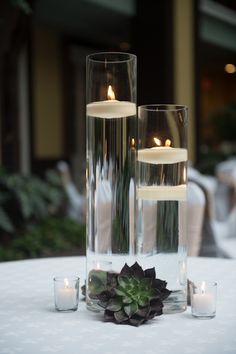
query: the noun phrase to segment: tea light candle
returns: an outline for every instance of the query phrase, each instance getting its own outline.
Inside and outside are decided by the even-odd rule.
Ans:
[[[63,280],[59,278],[54,278],[54,286],[55,306],[57,310],[61,311],[76,310],[78,306],[78,278],[73,279],[69,280],[68,278],[64,278]]]
[[[65,278],[64,281],[64,288],[58,289],[58,296],[57,294],[58,303],[60,303],[60,307],[67,309],[69,309],[74,306],[72,306],[74,302],[74,299],[76,295],[76,291],[75,289],[70,287],[69,282],[67,278]]]
[[[201,293],[203,294],[197,294],[193,295],[193,304],[194,308],[197,313],[208,313],[213,311],[213,299],[212,295],[205,293]]]
[[[199,292],[193,289],[192,300],[192,314],[196,317],[214,317],[215,313],[215,292],[207,291],[206,290],[206,282],[203,281],[201,284],[201,288]],[[216,288],[216,284],[213,284],[213,290],[215,286]]]

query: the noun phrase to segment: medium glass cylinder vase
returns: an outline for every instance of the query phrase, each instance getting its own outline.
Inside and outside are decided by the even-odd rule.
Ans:
[[[136,114],[136,55],[124,53],[104,53],[93,54],[87,57],[86,69],[87,99],[87,262],[86,299],[88,309],[97,310],[96,301],[96,294],[102,290],[106,281],[106,275],[108,271],[119,272],[126,262],[131,259],[135,248],[134,216],[135,212],[135,174]]]
[[[138,107],[138,142],[137,167],[137,256],[141,264],[145,267],[155,267],[157,277],[167,281],[167,288],[173,292],[164,303],[164,313],[171,313],[184,311],[187,305],[186,300],[186,204],[187,140],[187,110],[186,106],[166,105],[148,105]]]

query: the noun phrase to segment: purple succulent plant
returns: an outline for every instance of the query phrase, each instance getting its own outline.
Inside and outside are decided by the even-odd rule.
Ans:
[[[99,300],[99,305],[105,309],[104,314],[105,321],[112,321],[119,324],[128,324],[138,326],[153,318],[162,314],[163,302],[171,293],[166,287],[167,282],[156,278],[155,268],[143,270],[140,265],[136,262],[130,268],[126,263],[119,274],[115,273],[107,273],[107,285],[106,289],[96,296]]]

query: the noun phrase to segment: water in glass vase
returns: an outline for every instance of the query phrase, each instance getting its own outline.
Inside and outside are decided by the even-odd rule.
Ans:
[[[172,313],[186,310],[186,216],[186,163],[182,162],[169,164],[156,164],[144,162],[139,162],[139,186],[137,190],[138,212],[138,243],[137,248],[138,258],[143,267],[155,267],[157,277],[167,281],[167,288],[173,292],[164,303],[164,313]]]
[[[119,272],[126,262],[130,264],[132,261],[135,248],[134,226],[135,194],[134,178],[135,170],[135,132],[136,114],[128,117],[104,118],[91,116],[87,116],[87,194],[88,198],[87,213],[87,306],[89,309],[96,310],[96,294],[102,290],[105,284],[107,271]]]

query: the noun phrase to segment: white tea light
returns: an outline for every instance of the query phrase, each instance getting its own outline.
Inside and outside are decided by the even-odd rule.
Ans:
[[[192,286],[191,307],[193,316],[201,318],[211,318],[215,316],[216,306],[216,283],[210,284],[208,284],[205,281],[201,282],[200,289],[194,283]]]
[[[75,296],[76,296],[76,291],[75,289],[70,287],[69,282],[67,278],[65,278],[64,281],[64,288],[59,289],[58,292],[57,297],[57,301],[60,305],[60,307],[66,309],[70,309],[73,304]]]
[[[55,278],[54,279],[54,292],[55,306],[56,310],[61,311],[73,311],[77,310],[78,306],[78,296],[79,282],[79,278],[63,278],[57,277]]]

